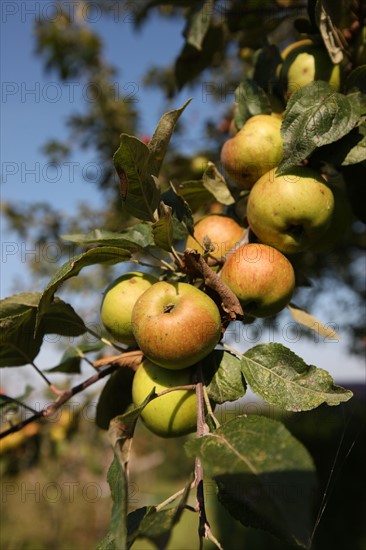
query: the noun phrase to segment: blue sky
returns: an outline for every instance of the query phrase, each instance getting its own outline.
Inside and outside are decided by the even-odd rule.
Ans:
[[[72,157],[74,179],[70,182],[70,166],[61,166],[58,172],[52,171],[40,149],[49,138],[66,139],[68,134],[64,121],[67,116],[82,109],[82,101],[85,91],[80,83],[61,85],[55,75],[43,73],[41,60],[34,54],[33,24],[35,15],[31,13],[32,9],[37,15],[55,2],[4,1],[2,5],[1,24],[1,71],[2,89],[1,112],[1,164],[2,172],[1,195],[3,201],[49,201],[61,210],[71,212],[79,202],[86,201],[97,206],[102,198],[96,188],[83,180],[82,173],[86,166],[93,165],[93,155],[84,152]],[[100,32],[105,44],[104,56],[107,60],[120,68],[117,83],[120,91],[134,94],[140,116],[139,133],[151,134],[166,107],[160,92],[143,88],[142,77],[148,67],[158,64],[163,66],[174,60],[183,43],[182,34],[183,20],[169,21],[153,18],[136,34],[131,23],[131,13],[115,18],[99,18],[93,24]],[[360,360],[349,356],[341,342],[317,344],[303,340],[291,343],[290,347],[308,362],[328,369],[339,382],[346,380],[364,380],[364,370]],[[228,105],[217,106],[202,100],[201,89],[182,91],[168,108],[177,108],[193,95],[193,100],[183,116],[188,132],[182,143],[184,149],[201,147],[203,138],[202,120],[209,109],[214,109],[219,121],[220,114]],[[1,297],[8,295],[14,290],[14,280],[26,281],[25,266],[21,259],[19,241],[2,226],[3,253],[5,241],[14,244],[15,253],[2,258]],[[322,311],[314,312],[325,323],[331,320],[322,318]]]

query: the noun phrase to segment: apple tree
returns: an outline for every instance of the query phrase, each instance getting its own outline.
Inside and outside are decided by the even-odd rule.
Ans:
[[[53,403],[16,424],[4,427],[0,437],[6,437],[33,422],[49,417],[70,399],[103,378],[109,377],[100,395],[96,416],[97,426],[108,431],[115,456],[108,473],[113,505],[109,530],[97,548],[113,550],[132,547],[137,538],[147,538],[159,548],[167,548],[172,531],[184,513],[197,514],[198,548],[205,538],[221,548],[205,506],[204,479],[214,480],[217,498],[232,517],[244,525],[266,530],[292,546],[311,547],[314,524],[313,500],[316,493],[316,473],[310,452],[280,421],[254,414],[242,414],[222,423],[217,412],[228,403],[245,400],[248,388],[267,404],[298,414],[324,406],[334,407],[351,399],[352,392],[335,384],[330,374],[320,366],[309,365],[289,348],[278,343],[258,344],[241,351],[229,340],[232,323],[250,323],[257,318],[273,317],[287,308],[298,323],[326,338],[336,337],[335,332],[293,303],[293,295],[308,282],[302,273],[309,257],[322,259],[342,247],[363,214],[353,197],[365,173],[366,78],[363,7],[355,2],[346,14],[346,2],[309,1],[304,17],[295,16],[301,2],[255,1],[250,9],[237,2],[178,2],[169,9],[186,17],[185,44],[174,68],[174,82],[169,89],[170,95],[198,78],[206,68],[227,73],[236,84],[235,100],[230,107],[230,120],[219,148],[205,164],[198,178],[175,177],[169,158],[172,136],[191,106],[189,100],[162,115],[149,142],[122,131],[112,160],[118,183],[122,217],[129,223],[121,232],[99,227],[61,237],[81,250],[55,271],[44,290],[10,296],[1,301],[2,346],[0,367],[17,368],[30,363],[57,395]],[[161,437],[180,437],[193,471],[185,486],[158,505],[128,509],[129,459],[137,422]],[[120,265],[123,275],[110,282],[96,308],[100,309],[100,331],[96,331],[77,309],[58,296],[86,267]],[[82,360],[93,366],[95,374],[77,386],[59,391],[35,362],[48,333],[81,339],[80,345],[68,348],[52,372],[79,373]],[[163,3],[147,2],[135,7],[135,17],[143,19],[150,10]],[[230,64],[230,44],[236,41],[241,55]],[[99,343],[91,347],[82,339],[91,334]],[[13,401],[11,396],[2,396],[2,406]],[[123,268],[134,264],[133,272]]]

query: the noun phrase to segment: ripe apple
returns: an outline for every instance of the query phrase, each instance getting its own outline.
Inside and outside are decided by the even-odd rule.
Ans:
[[[162,281],[156,283],[143,293],[137,301],[132,312],[133,332],[138,345],[145,356],[153,362],[168,369],[182,369],[188,367],[201,360],[212,351],[220,339],[221,333],[221,320],[218,308],[212,299],[199,289],[187,283]]]
[[[138,297],[153,284],[157,282],[157,278],[149,274],[138,272],[128,272],[119,277],[107,287],[104,294],[101,306],[100,314],[103,325],[111,336],[118,342],[128,345],[135,345],[136,343],[132,330],[131,320],[132,310]]]
[[[227,140],[224,144],[221,151],[221,161],[224,171],[231,180],[239,187],[245,189],[250,189],[254,184],[264,173],[278,165],[282,158],[283,154],[283,143],[280,130],[281,128],[281,120],[277,117],[262,114],[251,117],[247,121],[234,137]]]
[[[250,227],[260,241],[276,248],[284,253],[296,253],[310,247],[320,239],[330,224],[334,207],[334,198],[331,190],[324,179],[314,170],[304,167],[297,167],[282,175],[277,175],[275,170],[269,171],[258,180],[250,192],[247,207],[247,217]]]
[[[325,47],[315,44],[307,40],[299,41],[299,44],[290,45],[285,51],[283,55],[284,59],[280,72],[280,81],[286,97],[289,98],[291,94],[313,81],[322,80],[327,82],[333,87],[335,91],[339,91],[341,86],[341,69],[339,64],[333,64]]]
[[[227,254],[243,236],[245,229],[239,225],[236,221],[229,217],[222,215],[213,214],[202,217],[195,225],[194,230],[194,234],[198,242],[202,244],[207,236],[214,247],[210,255],[219,260]],[[186,248],[196,249],[202,254],[204,250],[202,246],[198,245],[193,236],[188,236],[186,244]]]
[[[175,437],[187,434],[195,430],[197,421],[197,406],[195,390],[176,390],[158,397],[148,403],[141,413],[141,417],[146,426],[154,433],[162,437]],[[159,366],[148,360],[144,360],[135,373],[132,388],[132,398],[135,406],[140,405],[155,386],[156,394],[173,387],[192,384],[192,369],[182,369],[176,372]]]
[[[239,247],[228,257],[221,271],[221,278],[237,297],[242,305],[245,314],[257,317],[264,317],[276,314],[288,304],[292,296],[295,284],[295,274],[291,263],[283,254],[273,247],[264,244],[250,243]]]

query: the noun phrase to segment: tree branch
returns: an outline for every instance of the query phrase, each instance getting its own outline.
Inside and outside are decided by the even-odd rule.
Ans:
[[[95,361],[93,365],[96,369],[109,363],[109,367],[105,368],[76,386],[60,393],[57,399],[51,404],[40,411],[34,412],[34,414],[18,423],[11,426],[0,433],[0,439],[5,437],[20,430],[32,422],[43,418],[47,418],[53,414],[75,395],[83,391],[103,378],[112,373],[120,367],[129,367],[136,370],[137,366],[141,361],[143,355],[141,351],[137,350],[116,356]],[[25,407],[29,409],[26,405]]]

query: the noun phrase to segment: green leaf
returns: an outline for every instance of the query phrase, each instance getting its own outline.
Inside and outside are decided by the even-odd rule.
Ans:
[[[171,184],[170,188],[162,194],[162,199],[166,205],[170,206],[177,219],[184,225],[189,233],[193,235],[194,229],[194,224],[191,210],[189,205],[185,199],[178,193],[175,187]]]
[[[146,223],[140,223],[135,225],[126,231],[122,234],[125,238],[134,242],[138,246],[142,246],[140,247],[144,248],[155,245],[152,234],[152,228],[150,224]]]
[[[362,117],[366,110],[365,106],[362,107],[362,94],[357,93],[346,96],[335,92],[330,85],[321,81],[311,83],[292,94],[287,105],[283,122],[281,128],[281,132],[284,144],[284,156],[277,170],[278,173],[282,173],[306,159],[315,149],[339,140],[362,122]]]
[[[286,410],[296,412],[310,410],[317,407],[323,403],[333,406],[349,400],[352,396],[352,392],[334,384],[333,379],[327,371],[305,363],[300,357],[281,344],[273,343],[269,344],[260,344],[247,351],[242,357],[242,370],[246,380],[252,391],[269,403],[276,405]]]
[[[8,324],[6,331],[3,329],[0,352],[0,367],[7,367],[20,366],[32,363],[35,358],[38,354],[42,344],[43,335],[40,331],[35,337],[36,315],[36,308],[31,307],[15,318],[6,318],[3,322],[11,320],[11,325]]]
[[[172,246],[173,242],[173,231],[172,208],[166,205],[161,200],[159,208],[159,219],[153,225],[153,235],[156,246],[163,249],[167,251],[171,251]]]
[[[218,202],[227,206],[234,204],[235,200],[232,195],[230,191],[224,178],[212,162],[208,162],[207,167],[203,175],[203,185],[215,198]]]
[[[58,298],[55,298],[53,302],[50,303],[47,310],[42,317],[42,330],[43,334],[57,334],[63,336],[76,337],[82,335],[88,330],[83,321],[74,310],[71,305],[66,303]]]
[[[32,362],[38,354],[45,334],[58,334],[62,336],[78,336],[85,333],[87,329],[83,322],[70,305],[57,298],[52,303],[48,303],[45,307],[43,317],[35,337],[35,332],[37,312],[41,297],[41,293],[22,293],[6,298],[0,302],[0,325],[2,332],[2,347],[0,353],[0,367],[20,366]]]
[[[199,210],[203,206],[211,203],[214,201],[214,197],[203,185],[203,180],[190,180],[176,185],[176,189],[180,196],[182,196],[189,206],[192,212]]]
[[[121,367],[112,374],[106,383],[99,397],[99,398],[96,410],[96,424],[102,429],[107,430],[112,419],[119,415],[122,415],[132,403],[132,385],[134,374],[132,369],[125,367]]]
[[[345,86],[347,93],[359,91],[366,95],[366,65],[361,65],[353,70],[348,76],[346,81]]]
[[[138,509],[130,513],[127,518],[128,532],[128,548],[130,548],[134,541],[138,538],[146,538],[150,540],[161,550],[167,548],[173,528],[179,521],[186,505],[190,491],[191,481],[187,485],[183,494],[179,502],[176,506],[170,508],[157,511],[155,507],[151,506]]]
[[[125,549],[127,545],[127,520],[128,498],[128,482],[125,469],[123,467],[116,453],[108,472],[107,479],[110,487],[113,503],[112,512],[112,516],[109,529],[109,536],[114,539],[115,547],[118,549]]]
[[[200,8],[198,8],[190,18],[188,25],[188,29],[186,35],[186,39],[187,43],[191,45],[197,49],[197,50],[201,50],[203,41],[210,26],[211,18],[213,12],[214,4],[214,0],[206,0]]]
[[[244,417],[238,417],[226,423],[215,431],[195,440],[188,441],[185,445],[188,455],[200,458],[206,475],[214,479],[218,487],[218,498],[231,514],[244,525],[267,530],[278,537],[307,548],[312,524],[312,504],[316,483],[312,459],[301,443],[295,439],[280,422],[261,416],[249,415]]]
[[[113,157],[115,167],[120,180],[120,186],[122,199],[126,210],[129,214],[139,219],[146,221],[155,221],[155,211],[158,205],[160,197],[160,191],[158,187],[156,179],[152,177],[152,170],[149,170],[150,151],[148,146],[133,136],[122,134],[120,138],[120,145]]]
[[[255,81],[250,79],[244,79],[235,90],[235,113],[234,117],[236,126],[239,130],[251,116],[261,114],[271,114],[272,110],[269,100],[263,89],[259,87]]]
[[[317,151],[317,155],[322,160],[337,166],[346,166],[359,163],[366,160],[366,124],[364,123],[351,131],[351,132],[335,143],[321,148]]]
[[[62,284],[68,279],[78,275],[81,270],[85,267],[97,264],[104,264],[111,265],[128,260],[132,257],[129,251],[116,247],[106,246],[101,247],[96,247],[74,257],[61,266],[47,286],[40,300],[38,310],[36,330],[38,330],[40,322],[43,316],[48,310],[55,293]]]
[[[215,350],[203,360],[203,372],[204,380],[209,398],[219,404],[229,401],[234,401],[244,396],[246,390],[244,378],[241,369],[241,364],[240,359],[228,352],[219,350]]]
[[[104,347],[104,343],[100,343],[93,345],[83,345],[72,347],[66,349],[61,359],[60,363],[56,366],[52,368],[45,370],[45,372],[61,372],[73,374],[74,373],[80,373],[80,367],[81,361],[85,354],[85,353],[89,352],[98,351]]]
[[[179,118],[191,100],[190,98],[181,108],[167,112],[161,118],[148,145],[148,150],[149,152],[147,161],[149,170],[150,173],[157,177],[159,175],[160,169],[169,145],[170,140],[175,128],[175,126]],[[145,220],[149,218],[141,218]]]
[[[107,231],[98,229],[95,229],[85,234],[80,234],[64,235],[60,237],[64,240],[86,246],[92,244],[99,245],[120,247],[131,252],[135,252],[143,250],[144,247],[139,243],[137,243],[133,240],[126,237],[126,233],[120,233]]]

